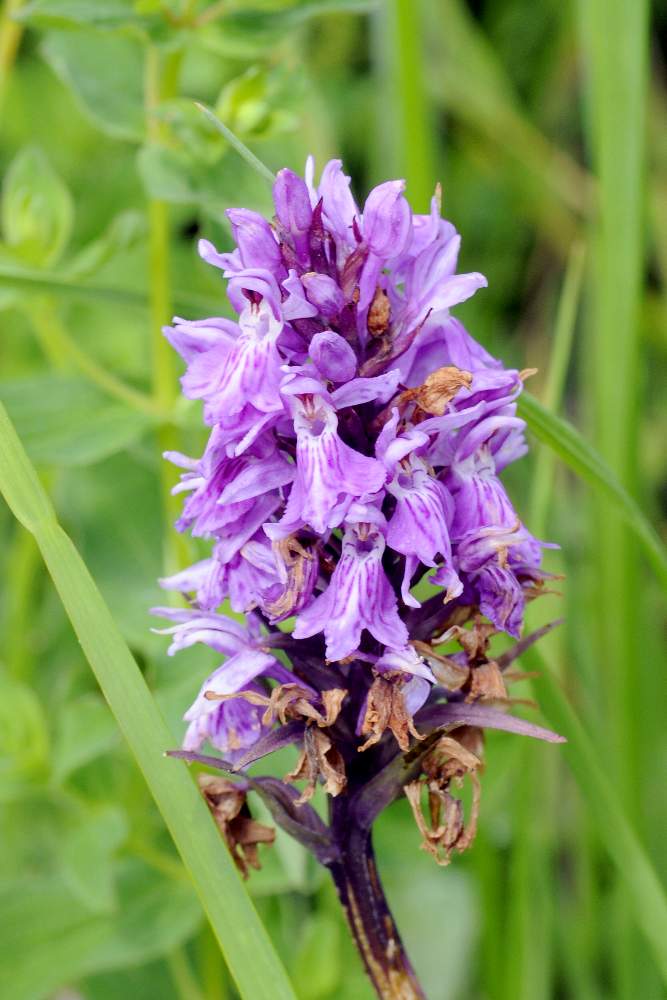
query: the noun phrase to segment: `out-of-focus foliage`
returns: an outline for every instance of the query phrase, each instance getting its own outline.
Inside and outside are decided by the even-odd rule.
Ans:
[[[178,367],[158,335],[171,310],[195,318],[227,310],[220,279],[195,256],[197,234],[229,246],[224,209],[235,204],[269,211],[267,188],[194,106],[195,99],[210,107],[271,167],[302,168],[306,154],[344,157],[358,194],[388,176],[407,176],[409,197],[423,210],[437,179],[443,183],[443,210],[463,233],[463,268],[485,272],[490,286],[459,311],[478,339],[508,362],[540,368],[531,390],[544,397],[563,276],[575,240],[584,243],[590,276],[629,230],[590,238],[600,163],[600,95],[614,94],[591,78],[607,24],[588,20],[593,3],[438,0],[210,0],[6,0],[0,20],[0,166],[0,396],[136,657],[179,743],[182,711],[215,661],[199,649],[174,664],[150,629],[148,608],[162,599],[155,579],[178,559],[160,451],[173,446],[196,455],[203,444],[197,413],[176,400]],[[69,989],[87,1000],[154,997],[215,1000],[235,995],[180,862],[100,695],[30,539],[1,507],[0,701],[0,994],[14,1000],[36,1000]],[[442,871],[421,851],[407,809],[398,805],[380,819],[376,837],[380,867],[409,950],[432,1000],[660,998],[657,966],[641,936],[597,818],[558,750],[490,735],[480,831],[474,850]],[[545,597],[531,624],[566,614],[568,624],[546,642],[548,655],[659,874],[667,876],[667,803],[659,793],[665,760],[664,609],[657,583],[631,546],[597,530],[610,512],[567,472],[536,463],[537,448],[514,477],[513,492],[528,513],[536,471],[547,479],[548,535],[563,547],[549,558],[564,596]],[[648,206],[627,264],[641,275],[639,315],[625,328],[606,326],[602,346],[586,293],[579,303],[561,410],[593,435],[616,472],[665,534],[667,410],[664,395],[667,251],[667,151],[664,140],[667,19],[662,5],[655,10],[648,110]],[[371,995],[327,880],[298,846],[281,834],[248,885],[303,1000],[360,1000]],[[627,410],[632,470],[609,447],[599,422]],[[634,364],[600,378],[602,349]],[[641,52],[641,24],[628,18],[628,53]],[[611,622],[621,623],[625,644],[609,643]],[[540,681],[516,689],[520,697],[539,697]],[[627,224],[639,217],[628,188]],[[618,566],[600,560],[600,537]],[[274,765],[280,775],[292,765],[288,754]]]

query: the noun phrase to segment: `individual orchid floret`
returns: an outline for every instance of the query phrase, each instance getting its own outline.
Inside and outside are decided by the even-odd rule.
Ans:
[[[379,643],[394,647],[405,646],[408,640],[407,630],[398,613],[397,599],[382,566],[382,558],[386,544],[384,534],[384,517],[375,509],[358,504],[349,512],[342,544],[342,554],[326,591],[298,616],[293,633],[295,638],[305,638],[324,631],[327,660],[341,660],[354,654],[359,647],[362,631],[366,628]]]
[[[260,214],[244,209],[229,209],[226,214],[231,224],[233,234],[237,244],[241,263],[244,268],[260,268],[281,272],[284,268],[280,248],[270,224]]]
[[[261,736],[260,716],[238,701],[218,703],[209,695],[229,695],[245,689],[261,675],[283,677],[286,673],[267,646],[268,637],[263,635],[259,621],[252,615],[248,616],[245,625],[226,616],[189,609],[159,607],[152,610],[154,615],[172,620],[174,624],[156,632],[171,636],[170,656],[200,642],[227,658],[204,682],[196,699],[183,718],[190,723],[183,743],[186,749],[197,750],[206,741],[225,753],[232,755],[252,745]]]
[[[378,491],[385,481],[385,470],[379,461],[356,451],[344,443],[338,435],[338,419],[335,408],[319,395],[294,396],[293,409],[294,430],[296,435],[296,476],[283,519],[280,523],[280,530],[285,536],[306,525],[321,534],[340,524],[351,501]]]
[[[239,698],[222,702],[202,702],[196,709],[194,705],[184,717],[189,723],[183,741],[183,750],[197,752],[205,743],[209,743],[223,754],[225,759],[233,762],[258,741],[266,730],[262,723],[262,709]],[[252,690],[251,686],[242,690]]]

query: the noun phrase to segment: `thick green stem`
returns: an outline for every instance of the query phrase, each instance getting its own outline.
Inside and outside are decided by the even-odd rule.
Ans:
[[[148,202],[149,244],[149,295],[154,405],[163,412],[172,413],[177,395],[177,378],[174,352],[162,333],[163,328],[173,317],[169,253],[170,232],[168,204],[163,201],[151,198]],[[177,94],[178,78],[182,55],[179,51],[162,58],[156,47],[149,45],[146,58],[145,97],[149,141],[160,142],[164,137],[164,126],[155,114],[159,103]],[[172,526],[179,513],[180,503],[171,493],[175,476],[166,462],[161,467],[161,486],[165,524],[164,539],[164,569],[167,574],[174,572],[188,562],[188,548],[185,540],[174,531]],[[158,441],[161,452],[179,450],[179,436],[176,427],[165,425],[158,430]]]

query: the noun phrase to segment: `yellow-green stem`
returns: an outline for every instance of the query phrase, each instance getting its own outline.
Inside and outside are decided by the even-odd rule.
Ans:
[[[70,336],[58,317],[57,304],[53,299],[40,297],[33,300],[26,309],[42,349],[54,368],[65,369],[71,365],[107,395],[153,418],[167,422],[170,418],[170,414],[162,409],[146,394],[128,385],[116,376],[108,371],[83,350],[79,346]]]
[[[34,619],[34,585],[40,570],[40,553],[32,535],[17,524],[13,537],[7,562],[6,573],[7,579],[12,580],[12,586],[7,588],[5,612],[3,621],[4,651],[3,657],[13,677],[19,680],[24,680],[30,676],[33,660],[33,645],[30,638]]]
[[[8,82],[12,71],[23,33],[23,26],[12,18],[22,5],[23,0],[4,0],[0,16],[0,110],[3,103]]]
[[[210,928],[207,924],[202,929],[198,939],[200,977],[207,1000],[226,1000],[229,996],[229,982],[227,972],[218,945]]]
[[[385,78],[381,107],[378,115],[385,142],[391,148],[392,164],[406,179],[409,199],[418,211],[427,211],[438,178],[436,172],[430,104],[424,86],[423,72],[424,50],[422,9],[419,0],[387,0],[386,6],[379,15],[383,21],[380,27],[379,52],[380,71]],[[390,114],[387,107],[394,108]],[[387,89],[391,100],[387,100]]]
[[[173,319],[169,254],[170,229],[168,204],[163,201],[150,198],[148,202],[149,243],[149,289],[153,399],[156,406],[163,412],[172,413],[177,395],[177,376],[173,351],[163,334],[163,327]],[[155,46],[149,44],[146,56],[145,101],[148,140],[158,143],[165,139],[165,127],[156,114],[160,102],[176,95],[182,54],[178,51],[163,57]],[[174,475],[168,464],[164,463],[161,470],[161,485],[165,523],[163,560],[165,573],[173,573],[188,561],[188,548],[185,540],[173,530],[173,523],[178,516],[180,504],[171,492],[174,482]],[[179,449],[179,436],[176,427],[165,425],[158,430],[158,444],[162,452]]]
[[[206,1000],[192,972],[185,950],[181,947],[175,949],[167,955],[167,964],[180,1000]]]

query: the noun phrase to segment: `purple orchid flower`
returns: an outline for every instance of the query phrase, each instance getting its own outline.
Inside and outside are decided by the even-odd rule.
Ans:
[[[177,320],[164,333],[185,362],[183,393],[200,402],[211,434],[201,459],[168,453],[183,474],[174,492],[187,494],[177,528],[209,542],[209,556],[160,583],[189,597],[191,607],[155,609],[170,622],[171,654],[202,642],[224,657],[185,715],[188,726],[180,757],[240,770],[278,748],[296,743],[300,761],[287,779],[243,777],[245,784],[263,797],[277,821],[328,866],[379,995],[391,977],[403,985],[402,997],[423,997],[400,941],[373,868],[370,831],[375,816],[398,796],[407,795],[428,851],[444,864],[473,839],[452,789],[468,775],[477,795],[483,730],[493,727],[553,741],[556,735],[504,713],[506,668],[534,639],[529,636],[495,657],[489,645],[496,631],[519,637],[527,601],[537,595],[546,576],[541,564],[543,546],[520,521],[500,477],[505,467],[525,455],[524,424],[515,413],[523,376],[494,359],[450,311],[487,285],[483,275],[456,273],[461,239],[451,222],[441,219],[438,193],[425,216],[411,213],[403,181],[388,181],[371,191],[360,211],[339,160],[326,164],[318,184],[311,158],[303,179],[286,168],[275,177],[273,221],[241,208],[227,213],[236,248],[222,254],[205,239],[198,246],[204,260],[222,271],[237,319]],[[328,827],[306,802],[321,782],[331,803]],[[434,825],[430,830],[420,808],[422,783],[428,786]],[[223,759],[200,756],[205,742],[222,753]],[[454,653],[441,644],[457,640],[460,650]],[[305,780],[300,796],[290,785]]]

